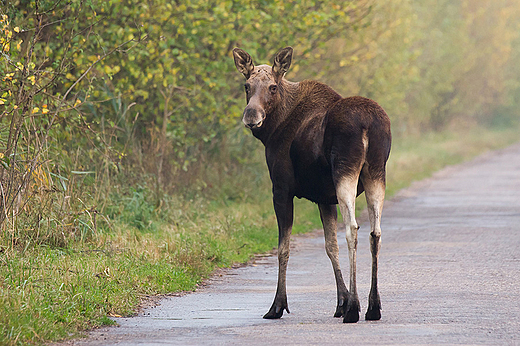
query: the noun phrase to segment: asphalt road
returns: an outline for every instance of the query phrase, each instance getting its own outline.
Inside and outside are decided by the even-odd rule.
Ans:
[[[381,320],[374,322],[361,321],[356,324],[343,324],[341,319],[333,318],[336,302],[334,278],[331,265],[325,253],[322,230],[303,236],[294,237],[288,272],[288,301],[291,314],[286,314],[279,320],[265,320],[261,317],[269,308],[275,293],[277,266],[275,257],[258,257],[252,265],[225,271],[196,292],[179,297],[168,297],[161,301],[159,306],[147,309],[137,317],[116,319],[119,326],[92,331],[88,338],[74,341],[74,345],[334,345],[520,345],[520,144],[501,151],[487,154],[467,163],[442,170],[429,179],[415,184],[386,203],[383,213],[379,284],[383,310]],[[369,225],[362,215],[358,251],[358,290],[362,306],[361,318],[366,310],[370,279]],[[339,234],[343,273],[348,278],[348,258],[344,232]]]

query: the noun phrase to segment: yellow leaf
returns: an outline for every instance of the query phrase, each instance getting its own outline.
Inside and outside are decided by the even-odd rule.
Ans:
[[[42,109],[42,114],[47,114],[49,111],[49,109],[45,108]]]
[[[34,107],[32,111],[32,114],[38,113],[40,109],[38,107]]]
[[[19,27],[15,27],[13,30],[17,33],[21,32],[20,31],[20,28]]]
[[[31,83],[33,86],[35,83],[35,76],[33,75],[31,76],[30,76],[27,78]]]
[[[6,100],[4,99],[0,98],[0,105],[4,105]]]
[[[74,105],[74,107],[76,107],[81,104],[81,100],[77,99]]]

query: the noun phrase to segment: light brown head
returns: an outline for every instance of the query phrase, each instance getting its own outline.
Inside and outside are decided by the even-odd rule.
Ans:
[[[292,47],[287,47],[280,50],[276,55],[274,59],[273,66],[264,65],[254,66],[253,61],[250,55],[240,48],[234,48],[233,53],[235,64],[238,71],[243,74],[246,79],[245,88],[247,101],[247,105],[243,113],[243,121],[245,126],[253,130],[261,128],[267,118],[277,107],[282,101],[281,89],[284,76],[291,64],[293,50]]]

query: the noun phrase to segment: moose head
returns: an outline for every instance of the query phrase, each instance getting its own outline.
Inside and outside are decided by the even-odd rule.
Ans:
[[[266,120],[281,103],[283,99],[282,96],[284,89],[284,76],[291,64],[293,50],[291,46],[282,49],[276,54],[272,67],[265,65],[254,66],[253,60],[249,54],[240,48],[234,48],[233,53],[234,59],[237,70],[244,75],[246,79],[245,88],[247,105],[243,113],[243,121],[246,127],[254,131],[261,128]]]

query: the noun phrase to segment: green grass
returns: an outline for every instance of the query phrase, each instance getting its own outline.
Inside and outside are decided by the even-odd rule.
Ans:
[[[264,207],[256,204],[234,205],[228,208],[205,205],[205,211],[200,204],[195,212],[187,211],[172,224],[157,224],[153,231],[145,231],[129,224],[121,223],[114,225],[114,229],[98,234],[87,242],[77,243],[66,249],[53,248],[46,246],[30,247],[26,250],[0,247],[0,275],[3,279],[0,283],[0,344],[14,345],[28,343],[42,343],[48,340],[58,340],[78,335],[79,331],[112,323],[107,316],[132,315],[143,296],[192,290],[217,267],[226,267],[247,261],[255,253],[269,252],[277,242],[274,216],[262,209],[269,209],[266,202]]]
[[[3,258],[1,270],[3,279],[0,292],[0,314],[2,343],[15,344],[30,341],[43,341],[63,338],[78,330],[112,323],[107,315],[121,314],[126,315],[131,314],[139,302],[139,295],[192,289],[199,279],[197,273],[170,261],[152,261],[135,254],[106,250],[102,251],[87,249],[66,251],[42,247],[11,258]]]
[[[129,197],[129,204],[122,207],[110,230],[101,227],[96,234],[85,240],[69,244],[66,249],[46,246],[14,247],[5,239],[10,239],[8,234],[1,235],[0,256],[0,345],[37,344],[76,336],[82,331],[95,327],[112,323],[108,316],[133,315],[143,296],[192,290],[217,267],[226,267],[249,260],[253,254],[267,252],[277,245],[276,221],[273,213],[268,179],[266,175],[258,183],[256,195],[228,199],[222,198],[209,201],[202,194],[196,194],[188,201],[171,201],[158,212],[148,203],[145,195],[138,191]],[[388,167],[388,198],[412,182],[427,177],[444,166],[468,160],[480,153],[503,147],[520,139],[518,129],[513,127],[504,130],[470,129],[460,132],[429,133],[418,137],[395,139]],[[294,233],[309,232],[320,225],[317,207],[308,201],[297,200],[295,204],[295,220]],[[364,208],[364,195],[357,199],[357,210]]]

